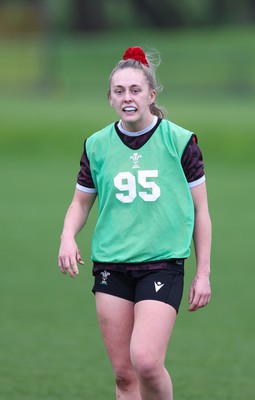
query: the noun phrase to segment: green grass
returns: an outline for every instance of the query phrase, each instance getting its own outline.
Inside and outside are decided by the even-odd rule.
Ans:
[[[86,264],[75,281],[60,274],[57,267],[57,254],[64,215],[72,196],[84,137],[113,120],[115,116],[105,99],[108,73],[124,48],[134,42],[145,43],[160,50],[164,61],[160,69],[160,77],[166,88],[159,100],[168,110],[168,117],[177,123],[197,132],[206,162],[206,172],[210,207],[213,224],[212,280],[213,296],[210,306],[193,314],[187,312],[187,299],[189,287],[194,273],[194,254],[187,263],[185,292],[181,309],[167,355],[167,364],[173,377],[176,400],[229,400],[250,399],[254,396],[255,352],[254,342],[253,293],[254,270],[251,257],[254,239],[254,133],[254,55],[251,51],[254,38],[253,30],[164,34],[142,32],[128,36],[111,34],[84,38],[59,38],[56,72],[58,83],[54,90],[44,93],[37,88],[42,66],[38,57],[40,53],[33,38],[0,43],[1,54],[5,54],[0,73],[0,122],[1,126],[0,145],[1,207],[0,212],[1,266],[0,295],[1,299],[0,356],[0,397],[4,400],[70,400],[93,399],[112,400],[114,396],[113,377],[97,324],[93,297],[90,254],[90,239],[97,210],[92,213],[87,226],[78,239]],[[238,60],[239,66],[231,67],[231,60]],[[96,59],[104,61],[95,65]],[[19,62],[23,55],[25,62]]]

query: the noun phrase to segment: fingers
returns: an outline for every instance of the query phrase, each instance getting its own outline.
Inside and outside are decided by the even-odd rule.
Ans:
[[[196,277],[193,282],[191,286],[189,297],[189,303],[190,305],[188,309],[190,311],[195,311],[206,306],[210,301],[211,295],[211,291],[210,284],[208,280],[202,280],[197,278],[199,277]]]
[[[201,295],[202,296],[196,295],[198,296],[194,296],[194,298],[190,301],[190,305],[188,309],[190,311],[195,311],[206,306],[210,301],[210,295],[205,295],[207,296]]]
[[[67,273],[73,278],[77,275],[79,274],[77,263],[84,266],[84,262],[81,257],[80,252],[75,241],[70,239],[66,240],[67,239],[62,239],[59,251],[58,260],[58,265],[61,272],[65,274]]]
[[[77,265],[76,259],[67,257],[65,258],[59,257],[59,259],[58,263],[60,271],[65,274],[67,273],[71,276],[69,277],[73,278],[80,273],[79,272]]]
[[[193,301],[195,292],[193,286],[193,284],[190,289],[189,298],[189,303],[190,305]]]
[[[82,259],[78,248],[77,252],[76,257],[77,262],[81,265],[84,265],[84,261]]]

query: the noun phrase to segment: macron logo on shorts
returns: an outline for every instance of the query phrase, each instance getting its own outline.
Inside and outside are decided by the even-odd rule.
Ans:
[[[155,290],[157,292],[164,286],[164,282],[163,284],[160,282],[155,282],[154,280]]]

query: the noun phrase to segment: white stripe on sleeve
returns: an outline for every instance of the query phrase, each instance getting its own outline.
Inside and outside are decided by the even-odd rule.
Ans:
[[[205,180],[205,175],[202,176],[202,177],[197,180],[193,181],[194,182],[189,182],[188,184],[190,188],[196,187],[197,186],[205,182],[206,178]]]
[[[91,188],[85,187],[77,183],[76,184],[76,188],[81,191],[85,193],[89,193],[94,194],[92,193],[97,193],[97,192],[95,188]]]

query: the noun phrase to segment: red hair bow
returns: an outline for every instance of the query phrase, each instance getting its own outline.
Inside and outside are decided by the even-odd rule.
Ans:
[[[123,60],[133,59],[140,62],[145,65],[148,66],[149,66],[149,64],[146,58],[144,51],[139,47],[131,47],[126,50],[123,56]]]

